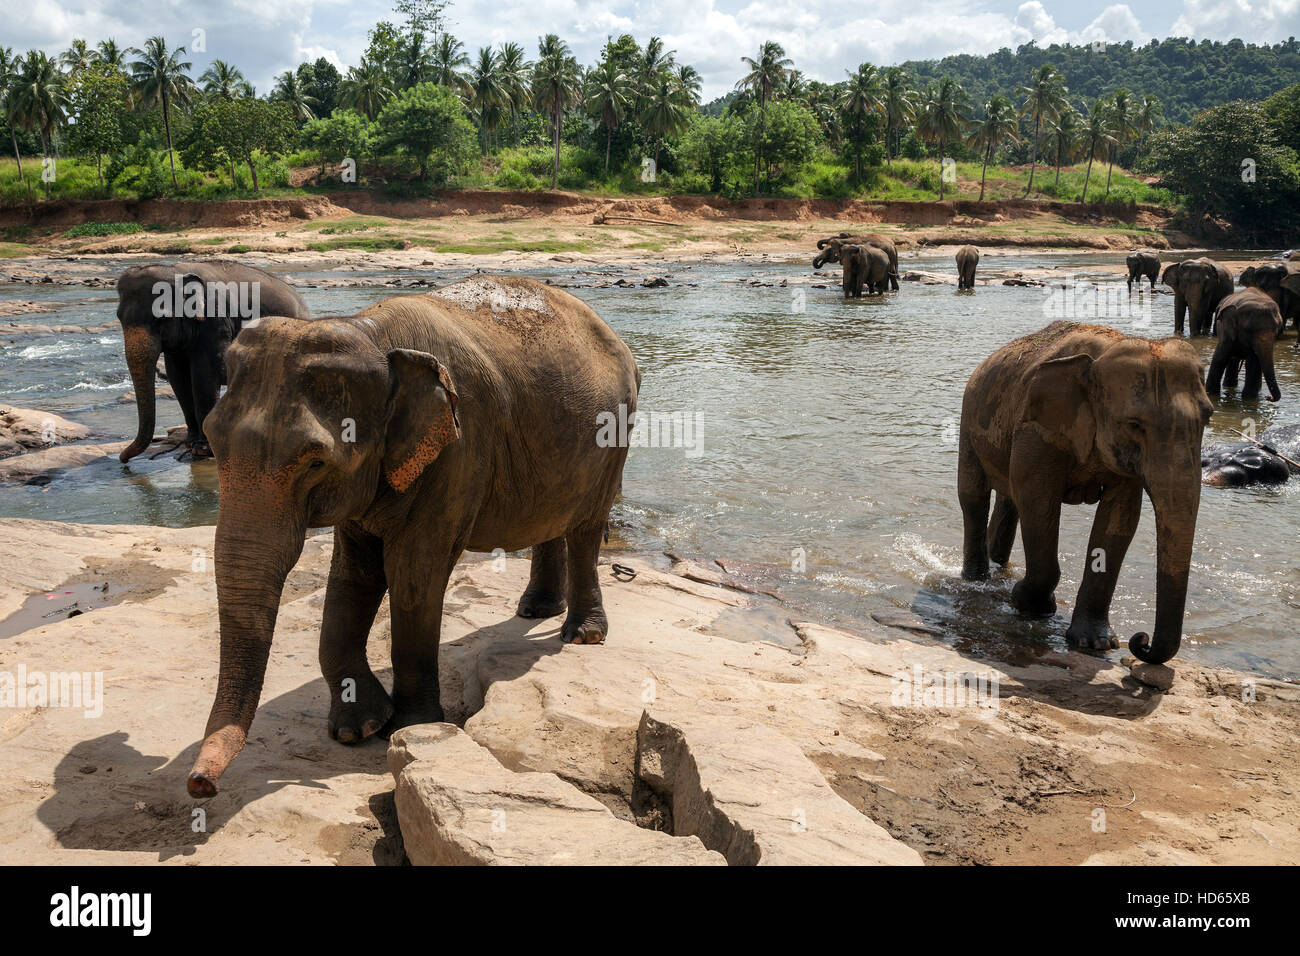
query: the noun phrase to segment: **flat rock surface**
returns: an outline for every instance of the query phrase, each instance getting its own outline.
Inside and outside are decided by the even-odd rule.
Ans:
[[[641,573],[627,583],[600,569],[612,631],[604,646],[565,646],[559,640],[560,619],[527,621],[512,614],[529,572],[523,556],[495,562],[470,555],[454,573],[446,598],[441,674],[447,719],[465,729],[451,736],[505,782],[501,799],[544,777],[559,803],[607,827],[663,831],[675,850],[690,836],[733,862],[1118,863],[1299,863],[1300,688],[1174,659],[1177,679],[1166,693],[1137,681],[1120,662],[1048,650],[1018,666],[992,663],[897,628],[870,624],[860,636],[786,618],[770,599],[683,578],[619,554]],[[407,859],[383,740],[345,748],[325,734],[328,698],[317,664],[317,637],[332,537],[311,536],[285,589],[262,702],[247,745],[211,801],[193,802],[184,790],[215,689],[218,636],[210,527],[179,530],[0,520],[0,617],[23,629],[0,639],[0,696],[17,678],[83,672],[102,682],[102,699],[5,700],[0,708],[0,863],[398,863]],[[45,610],[63,593],[107,583],[107,605],[71,618]],[[379,679],[391,682],[387,603],[372,630],[368,654]],[[463,805],[475,807],[473,780],[460,779]],[[468,840],[459,824],[449,837]]]

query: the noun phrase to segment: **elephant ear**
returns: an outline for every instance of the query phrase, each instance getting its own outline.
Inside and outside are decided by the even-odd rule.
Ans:
[[[431,354],[407,349],[396,349],[387,353],[390,377],[390,386],[383,461],[383,473],[390,486],[400,493],[406,492],[427,466],[434,461],[445,447],[458,439],[461,433],[456,411],[457,395],[449,371]]]
[[[1252,287],[1255,283],[1256,267],[1252,266],[1245,269],[1238,278],[1238,284],[1244,287]]]
[[[1086,353],[1043,362],[1030,379],[1025,418],[1041,427],[1051,442],[1059,447],[1067,447],[1080,460],[1086,459],[1093,448],[1096,428],[1092,405],[1093,358]]]
[[[1173,264],[1166,268],[1162,276],[1163,283],[1173,289],[1177,290],[1179,281],[1181,264]]]
[[[181,283],[182,300],[178,310],[182,315],[202,321],[206,316],[207,287],[203,278],[196,273],[187,273],[182,276]],[[192,313],[187,304],[195,294],[199,299],[200,305],[196,313]]]

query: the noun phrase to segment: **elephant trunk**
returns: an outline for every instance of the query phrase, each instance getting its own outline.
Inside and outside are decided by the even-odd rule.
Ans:
[[[123,328],[125,352],[136,399],[138,419],[137,435],[130,445],[120,453],[119,460],[124,463],[144,451],[152,443],[156,409],[155,379],[161,347],[161,341],[143,326],[127,326]]]
[[[824,253],[815,257],[812,264],[814,269],[820,269],[826,263],[828,256]]]
[[[243,747],[259,703],[284,582],[302,551],[306,525],[275,514],[272,509],[246,507],[258,492],[234,487],[222,476],[220,492],[224,506],[220,509],[216,537],[215,572],[219,607],[220,657],[218,685],[201,747],[186,784],[191,797],[205,798],[216,794],[218,779]]]
[[[1147,481],[1147,490],[1155,510],[1157,534],[1157,603],[1154,636],[1139,631],[1130,638],[1129,649],[1139,659],[1148,663],[1162,664],[1174,657],[1180,648],[1188,582],[1201,487],[1198,446],[1194,463],[1186,463],[1176,476],[1156,482]]]
[[[833,240],[830,238],[824,238],[817,241],[817,247],[819,250],[824,249],[826,245]]]

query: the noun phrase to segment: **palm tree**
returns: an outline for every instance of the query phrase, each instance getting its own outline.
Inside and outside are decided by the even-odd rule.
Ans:
[[[702,85],[702,77],[694,67],[689,65],[679,65],[676,69],[675,79],[679,92],[693,103],[697,103]]]
[[[1097,97],[1080,131],[1080,140],[1088,157],[1088,164],[1082,200],[1086,204],[1092,163],[1094,159],[1105,159],[1109,152],[1109,146],[1114,140],[1111,128],[1111,119],[1109,103],[1104,97]]]
[[[1157,127],[1163,116],[1161,102],[1157,96],[1149,94],[1144,96],[1138,101],[1134,128],[1141,137],[1141,144],[1145,145],[1147,135]]]
[[[464,89],[465,79],[461,72],[462,68],[468,66],[470,61],[464,50],[462,43],[449,33],[441,33],[430,57],[430,79],[439,84],[459,91]]]
[[[689,123],[691,113],[690,98],[679,87],[676,76],[668,72],[663,72],[645,97],[646,104],[643,119],[645,131],[655,139],[655,168],[657,169],[662,142],[665,137],[679,135]]]
[[[199,78],[205,92],[223,99],[231,100],[239,96],[247,95],[248,82],[238,68],[221,59],[215,59]]]
[[[761,142],[765,132],[767,104],[774,90],[782,83],[787,72],[792,65],[792,60],[788,59],[782,46],[774,41],[767,41],[761,47],[757,58],[741,57],[749,71],[736,85],[736,89],[749,89],[755,94],[760,110],[759,144],[755,150],[755,196],[759,195],[759,172],[762,162]]]
[[[314,110],[320,107],[319,99],[306,93],[306,88],[299,74],[290,69],[278,77],[270,99],[286,103],[296,120],[309,121],[315,117]]]
[[[983,118],[974,125],[968,138],[968,145],[983,152],[983,165],[981,179],[980,201],[984,200],[987,167],[998,147],[1003,142],[1015,143],[1018,139],[1019,124],[1014,106],[1008,97],[996,93],[985,105]]]
[[[612,133],[621,123],[632,93],[632,83],[613,61],[607,59],[589,72],[586,78],[585,100],[590,112],[607,131],[607,139],[605,161],[605,175],[608,176]]]
[[[81,38],[74,38],[71,43],[69,49],[60,54],[59,64],[66,69],[70,75],[74,75],[90,66],[95,59],[86,40]]]
[[[407,89],[432,78],[435,69],[433,56],[427,45],[424,33],[416,30],[410,37],[400,44],[397,59],[395,78],[400,89]]]
[[[340,101],[345,107],[355,109],[363,114],[369,119],[373,120],[393,93],[389,80],[382,66],[373,60],[363,57],[358,65],[350,68],[340,87]]]
[[[194,81],[186,74],[192,64],[179,58],[186,52],[182,46],[169,51],[164,37],[154,36],[146,40],[144,47],[131,51],[141,58],[131,64],[133,85],[141,105],[147,108],[156,104],[161,105],[165,129],[174,188],[178,188],[170,123],[170,110],[172,102],[184,107],[189,105]]]
[[[639,59],[635,80],[637,91],[637,113],[643,112],[648,98],[661,74],[671,71],[675,65],[675,54],[665,49],[662,37],[652,36],[647,42],[646,46]]]
[[[30,202],[31,196],[31,185],[26,181],[21,161],[21,156],[16,137],[16,132],[19,121],[16,106],[16,87],[23,68],[22,56],[15,57],[10,47],[0,47],[0,106],[10,129],[20,182],[26,186]]]
[[[839,98],[837,106],[842,116],[851,122],[857,134],[854,140],[855,181],[861,181],[861,148],[863,127],[870,116],[884,113],[883,89],[881,77],[873,65],[863,63],[853,72],[847,71],[849,78]]]
[[[1111,117],[1111,129],[1114,139],[1108,151],[1108,169],[1106,189],[1103,202],[1108,199],[1114,162],[1116,151],[1124,146],[1136,134],[1135,126],[1138,108],[1131,92],[1125,88],[1119,88],[1112,95],[1110,107]]]
[[[917,103],[917,95],[911,86],[910,78],[906,71],[898,67],[892,67],[885,73],[882,83],[882,99],[884,106],[886,129],[886,154],[887,162],[891,161],[892,142],[895,131],[904,127],[914,120]]]
[[[16,79],[12,92],[12,114],[25,129],[36,129],[40,135],[43,157],[48,157],[50,143],[55,137],[58,126],[65,121],[66,94],[64,89],[65,79],[56,62],[41,51],[32,50],[23,57],[21,70]],[[48,179],[45,185],[47,197],[49,193]]]
[[[1082,118],[1076,109],[1067,103],[1056,119],[1049,127],[1049,131],[1056,141],[1056,175],[1055,184],[1058,188],[1062,162],[1070,161],[1078,145],[1082,122]]]
[[[124,69],[127,50],[119,46],[116,41],[110,38],[99,42],[93,55],[94,61],[116,70]]]
[[[927,90],[918,110],[918,135],[930,142],[937,143],[940,166],[939,199],[943,200],[943,153],[946,145],[961,138],[963,128],[968,122],[966,118],[968,95],[962,86],[950,77],[943,77]]]
[[[553,127],[554,159],[552,189],[557,188],[560,161],[561,127],[564,111],[579,102],[581,92],[580,69],[567,44],[554,34],[548,34],[539,40],[539,59],[532,71],[532,81],[534,102],[539,110],[550,115]]]
[[[1034,123],[1034,132],[1031,144],[1031,173],[1025,195],[1029,195],[1032,190],[1038,150],[1043,123],[1053,121],[1066,104],[1067,89],[1064,84],[1064,78],[1056,68],[1049,64],[1042,64],[1033,74],[1029,85],[1018,88],[1017,95],[1024,97],[1020,114],[1030,116]]]
[[[526,59],[524,49],[518,43],[506,42],[500,48],[498,69],[501,76],[501,83],[506,101],[505,106],[510,118],[516,145],[518,141],[518,116],[530,103],[531,66]]]
[[[483,149],[485,159],[488,153],[488,140],[490,132],[494,131],[500,121],[505,95],[499,70],[499,55],[489,47],[483,47],[478,51],[477,58],[467,78],[471,107],[478,116],[483,135]]]

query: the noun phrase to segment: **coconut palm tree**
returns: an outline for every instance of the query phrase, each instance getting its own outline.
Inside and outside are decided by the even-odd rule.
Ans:
[[[617,64],[607,59],[589,72],[586,78],[585,102],[591,114],[607,132],[607,139],[604,172],[608,177],[612,133],[621,124],[633,92],[633,84],[626,74],[619,70]]]
[[[187,71],[191,68],[191,63],[180,59],[185,51],[184,46],[169,50],[163,37],[155,36],[146,40],[144,47],[133,49],[132,53],[141,58],[131,64],[133,86],[139,103],[146,108],[155,105],[161,105],[174,188],[178,188],[170,122],[170,110],[173,103],[183,108],[189,105],[194,84]]]
[[[48,157],[51,142],[56,140],[57,129],[66,119],[66,103],[65,79],[56,61],[41,51],[32,50],[25,55],[11,94],[13,99],[12,115],[25,129],[37,131],[40,137],[43,157]],[[49,193],[49,182],[45,181],[47,197]]]
[[[759,144],[765,134],[767,105],[774,92],[782,83],[793,61],[786,57],[783,47],[775,41],[767,41],[762,45],[757,58],[741,57],[749,71],[736,85],[736,89],[747,89],[753,92],[760,110]],[[762,162],[761,144],[755,148],[755,196],[759,195],[759,172]]]
[[[269,99],[287,104],[296,120],[305,122],[315,118],[315,110],[320,108],[320,102],[316,97],[309,95],[300,75],[291,69],[282,73],[278,78]]]
[[[125,66],[125,59],[127,50],[119,46],[114,39],[110,38],[99,42],[93,55],[94,61],[115,70],[123,70]]]
[[[654,162],[657,170],[663,138],[675,136],[683,132],[689,123],[691,113],[690,96],[680,89],[676,76],[665,70],[645,96],[646,105],[642,120],[645,130],[655,141]]]
[[[489,47],[479,48],[477,57],[466,78],[471,108],[478,118],[483,135],[483,157],[487,158],[489,135],[498,127],[503,112],[505,93],[499,69],[499,55]]]
[[[89,67],[95,58],[86,39],[76,38],[71,41],[70,47],[59,56],[59,65],[66,69],[70,75],[74,75]]]
[[[1032,190],[1042,126],[1046,122],[1051,123],[1066,105],[1067,90],[1062,74],[1051,64],[1042,64],[1033,74],[1029,85],[1020,87],[1016,94],[1023,98],[1021,114],[1031,117],[1035,126],[1031,146],[1031,172],[1025,195],[1029,195]]]
[[[432,50],[428,46],[424,32],[416,31],[399,44],[395,74],[396,85],[401,89],[408,89],[432,78],[435,68]]]
[[[581,99],[581,71],[567,44],[554,34],[548,34],[539,40],[539,58],[532,71],[532,86],[534,102],[538,110],[550,116],[553,130],[554,158],[552,188],[557,188],[560,162],[561,128],[564,113]]]
[[[527,61],[523,47],[516,43],[508,42],[501,45],[500,49],[498,69],[502,78],[502,86],[506,99],[506,109],[509,116],[515,143],[518,143],[518,117],[530,102],[531,66]]]
[[[1082,200],[1086,204],[1092,163],[1094,159],[1106,159],[1109,153],[1109,148],[1114,139],[1109,101],[1104,97],[1097,97],[1080,130],[1079,140],[1088,158],[1088,163]]]
[[[1049,127],[1049,132],[1056,142],[1056,175],[1055,184],[1058,188],[1062,163],[1071,161],[1078,144],[1083,119],[1075,108],[1067,103],[1055,120]]]
[[[385,104],[394,94],[386,72],[380,64],[364,56],[358,65],[350,68],[340,87],[340,103],[346,107],[354,109],[373,120]]]
[[[24,174],[16,134],[19,121],[16,106],[16,89],[23,67],[22,56],[14,56],[11,48],[0,46],[0,108],[10,129],[20,182],[27,187],[29,202],[31,198],[31,187]]]
[[[1120,87],[1112,95],[1110,106],[1111,118],[1111,129],[1114,140],[1110,145],[1108,152],[1108,172],[1104,201],[1108,199],[1114,162],[1117,150],[1123,148],[1136,133],[1136,123],[1138,111],[1138,104],[1130,90]]]
[[[227,100],[246,95],[250,85],[238,68],[221,59],[215,59],[199,78],[204,90],[208,94]]]
[[[470,64],[462,43],[449,33],[441,33],[430,57],[430,79],[439,84],[462,92],[465,88],[465,78],[461,71]]]
[[[863,62],[855,71],[846,71],[849,77],[838,99],[837,108],[846,121],[846,126],[851,125],[857,133],[854,142],[854,168],[855,181],[861,181],[861,145],[864,125],[871,116],[884,114],[883,86],[880,75],[874,66]]]
[[[638,61],[635,79],[637,91],[637,102],[636,106],[638,114],[643,112],[650,94],[662,74],[672,70],[675,66],[675,55],[673,51],[666,50],[662,38],[653,35],[648,41]]]
[[[1161,101],[1155,95],[1149,94],[1141,97],[1138,102],[1135,123],[1135,129],[1141,138],[1140,143],[1144,146],[1148,134],[1155,130],[1163,117]]]
[[[1001,94],[994,94],[985,105],[983,118],[977,121],[973,127],[968,138],[968,144],[974,149],[982,150],[983,156],[983,165],[981,179],[980,201],[984,200],[987,167],[998,147],[1002,142],[1013,143],[1018,141],[1019,124],[1014,105],[1009,98]]]
[[[950,77],[944,77],[928,88],[919,106],[917,133],[925,140],[937,144],[940,164],[939,199],[943,200],[944,190],[943,169],[944,149],[948,143],[960,140],[963,128],[968,124],[967,113],[968,95],[962,86]]]
[[[675,76],[678,92],[694,104],[698,102],[702,85],[702,77],[694,67],[689,65],[678,65],[676,69]]]
[[[918,97],[912,87],[909,74],[901,68],[894,67],[885,72],[882,82],[882,100],[884,107],[886,130],[886,154],[887,162],[891,162],[891,154],[895,132],[914,121]]]

